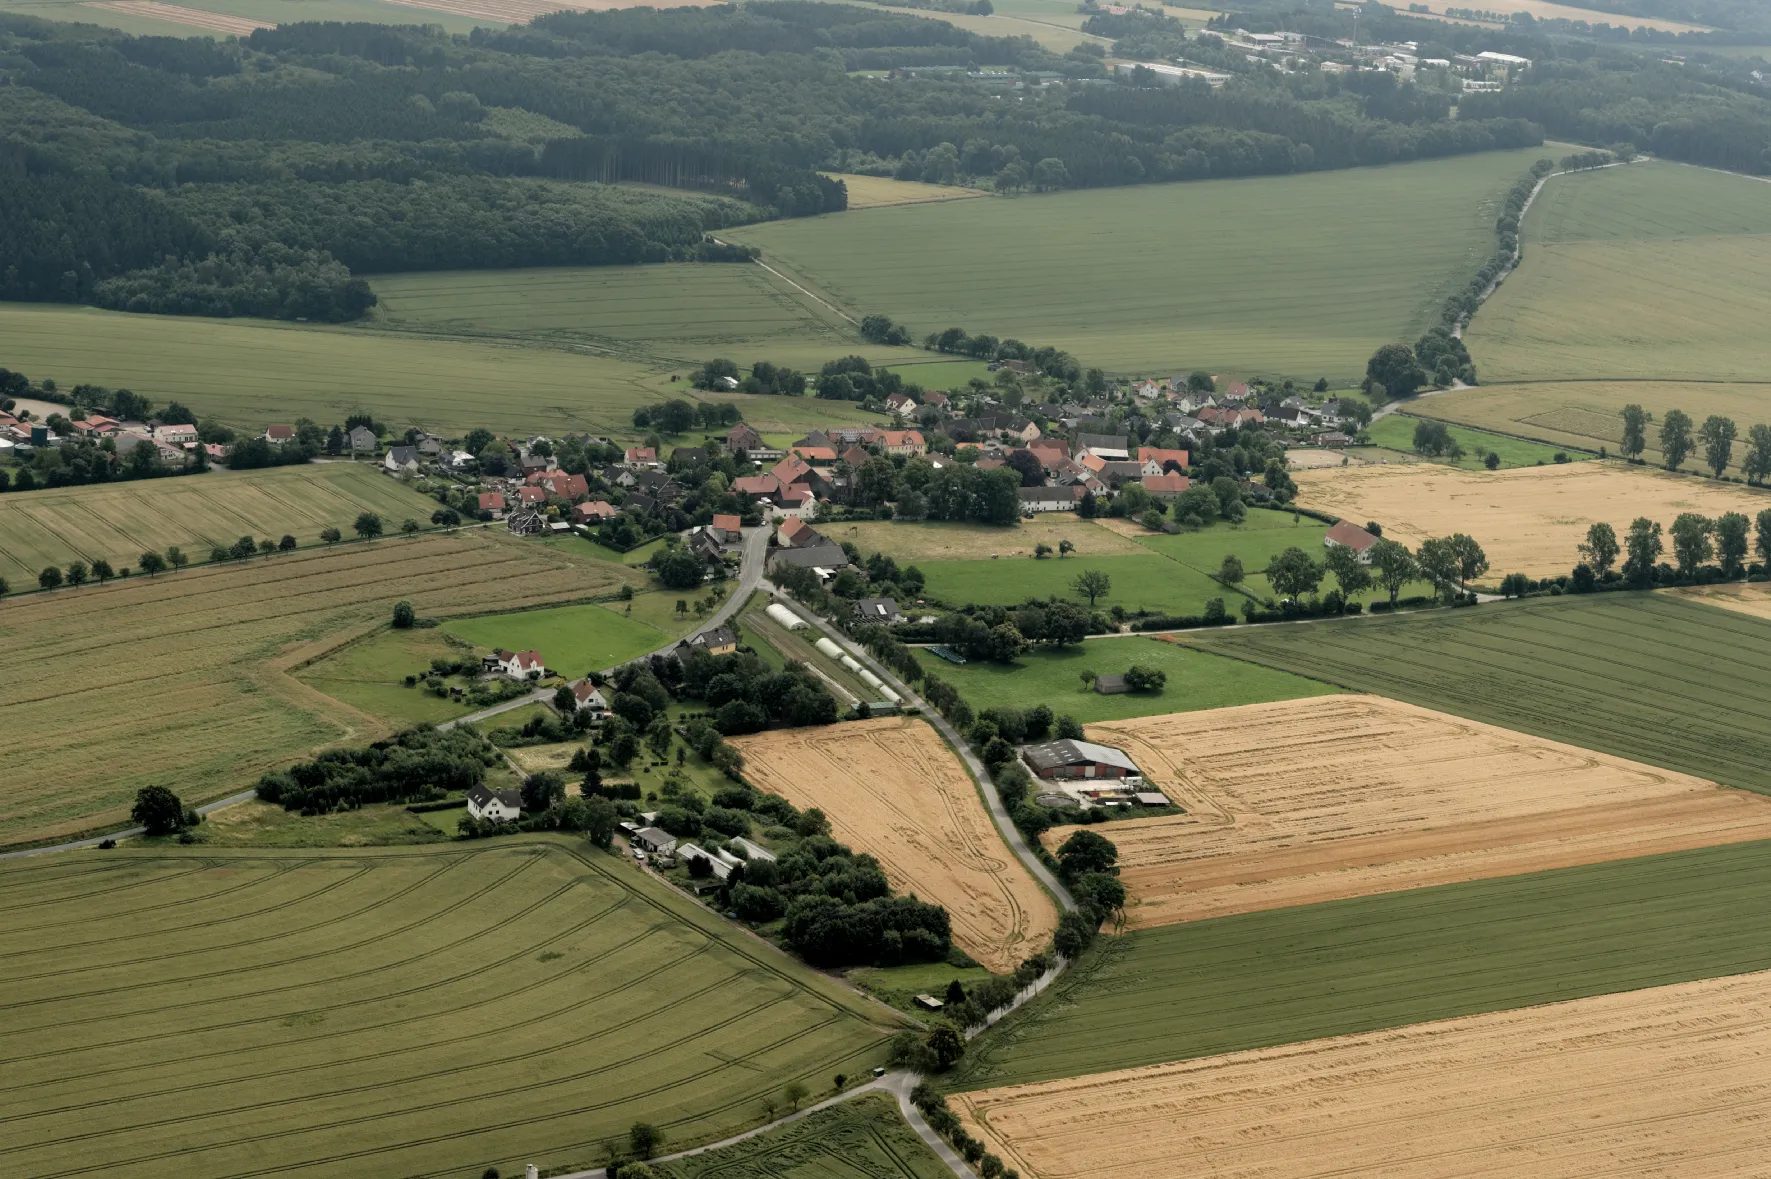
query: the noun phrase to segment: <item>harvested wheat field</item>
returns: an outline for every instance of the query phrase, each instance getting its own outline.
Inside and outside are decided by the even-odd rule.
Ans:
[[[1490,561],[1489,582],[1514,571],[1538,577],[1567,573],[1580,559],[1577,549],[1592,522],[1610,522],[1621,537],[1632,519],[1644,515],[1668,527],[1680,512],[1693,511],[1712,517],[1734,510],[1751,516],[1771,505],[1771,495],[1697,477],[1591,461],[1489,472],[1469,472],[1434,464],[1376,465],[1295,472],[1300,504],[1360,522],[1373,519],[1384,525],[1384,535],[1413,547],[1425,538],[1464,532],[1482,544]]]
[[[138,787],[165,784],[193,805],[242,789],[268,770],[335,742],[364,742],[385,735],[385,723],[318,691],[289,674],[337,647],[386,625],[396,600],[410,599],[422,617],[477,613],[607,595],[632,575],[618,565],[478,530],[341,545],[20,597],[0,612],[0,640],[9,673],[0,685],[0,707],[9,746],[5,771],[0,771],[0,845],[64,836],[123,821]]]
[[[1127,925],[1135,928],[1771,837],[1771,799],[1719,787],[1712,782],[1374,696],[1340,695],[1110,722],[1087,727],[1089,739],[1125,748],[1153,783],[1186,809],[1184,814],[1112,824],[1128,893]],[[1058,828],[1044,837],[1053,848],[1070,833]]]
[[[746,777],[760,788],[781,794],[800,807],[820,807],[830,817],[836,838],[877,858],[895,890],[945,905],[951,917],[953,940],[981,964],[998,973],[1007,971],[1044,945],[1056,928],[1057,913],[1050,899],[1000,839],[966,770],[929,724],[915,718],[886,718],[809,729],[771,732],[733,740],[744,756]]]
[[[956,1111],[987,1147],[1030,1179],[1067,1179],[1071,1176],[1188,1176],[1197,1179],[1494,1179],[1579,1179],[1648,1175],[1738,1179],[1765,1175],[1771,1152],[1771,973],[1755,973],[1127,1070],[957,1095]]]
[[[1771,621],[1771,586],[1761,583],[1737,583],[1668,590],[1664,592],[1704,604]]]

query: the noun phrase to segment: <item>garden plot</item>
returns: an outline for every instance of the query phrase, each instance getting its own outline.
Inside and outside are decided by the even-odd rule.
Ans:
[[[1113,824],[1128,893],[1128,924],[1142,927],[1771,837],[1771,801],[1695,778],[1378,697],[1346,695],[1112,722],[1088,727],[1089,738],[1123,748],[1187,813]],[[1069,833],[1056,829],[1045,837],[1053,847]]]
[[[1691,511],[1712,517],[1731,511],[1752,515],[1771,505],[1771,495],[1700,478],[1595,461],[1490,472],[1468,472],[1436,464],[1401,464],[1296,471],[1300,504],[1361,523],[1373,519],[1384,525],[1384,536],[1414,547],[1427,538],[1466,532],[1483,545],[1490,562],[1490,582],[1515,571],[1539,578],[1565,573],[1581,560],[1578,548],[1592,522],[1609,522],[1622,537],[1632,519],[1644,515],[1668,527],[1681,512]]]
[[[1067,1179],[1071,1176],[1187,1175],[1199,1179],[1314,1179],[1354,1175],[1367,1179],[1473,1179],[1507,1175],[1554,1179],[1665,1175],[1731,1179],[1762,1175],[1771,1152],[1771,974],[1758,973],[1629,992],[1201,1059],[965,1094],[956,1103],[970,1130],[1029,1179]]]
[[[733,741],[744,755],[747,778],[762,789],[781,794],[800,808],[819,807],[830,817],[836,838],[876,857],[895,891],[944,905],[951,916],[953,940],[980,963],[1000,974],[1043,947],[1057,926],[1054,904],[1000,839],[966,770],[931,727],[916,718],[889,718],[806,729],[770,732]]]

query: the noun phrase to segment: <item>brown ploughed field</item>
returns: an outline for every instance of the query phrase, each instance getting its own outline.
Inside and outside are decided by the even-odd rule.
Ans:
[[[966,769],[929,725],[914,718],[884,718],[800,730],[774,731],[733,740],[745,758],[745,776],[759,788],[782,795],[801,808],[819,807],[830,817],[836,839],[876,857],[896,891],[945,905],[951,917],[954,941],[981,964],[996,972],[1008,971],[1047,942],[1056,927],[1057,914],[1051,900],[1001,840]]]
[[[1581,558],[1577,550],[1592,522],[1609,522],[1622,537],[1632,519],[1644,515],[1668,528],[1678,514],[1691,510],[1712,518],[1733,510],[1752,516],[1771,505],[1771,495],[1737,485],[1606,462],[1584,462],[1477,473],[1426,462],[1295,471],[1300,503],[1360,523],[1373,519],[1383,524],[1385,536],[1415,548],[1421,540],[1463,531],[1482,544],[1490,562],[1489,583],[1515,571],[1539,578],[1567,573]]]
[[[1734,1179],[1765,1176],[1771,1153],[1771,973],[1755,973],[1095,1075],[957,1095],[953,1103],[973,1134],[1028,1179],[1166,1177],[1197,1179],[1593,1179],[1648,1175]]]
[[[1109,722],[1086,727],[1088,739],[1124,748],[1155,788],[1166,792],[1187,813],[1110,825],[1128,892],[1127,925],[1135,928],[1771,837],[1771,800],[1684,775],[1375,696],[1341,695]],[[1055,829],[1044,837],[1055,848],[1071,829]]]

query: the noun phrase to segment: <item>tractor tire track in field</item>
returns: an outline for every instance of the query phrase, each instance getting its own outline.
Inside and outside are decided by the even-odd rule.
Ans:
[[[286,967],[356,950],[388,939],[392,934],[404,934],[448,916],[478,898],[470,893],[441,910],[388,932],[274,963],[250,967],[236,967],[178,979],[145,982],[7,1004],[10,1010],[75,1000],[130,994],[165,986],[186,987],[195,982],[253,973],[261,969]],[[409,958],[324,979],[317,979],[254,991],[252,999],[317,986],[329,986],[403,967],[431,952],[442,953],[489,932],[480,929],[456,941]],[[157,1009],[159,1014],[214,1006],[213,998],[204,998]],[[567,884],[512,917],[513,921],[567,892],[573,885]],[[74,1027],[113,1020],[116,1014],[64,1021],[57,1026]],[[127,1040],[82,1046],[82,1050],[118,1047],[152,1037],[135,1037]],[[494,887],[507,883],[528,866],[522,863],[494,883]],[[250,1019],[189,1030],[210,1031],[262,1020]],[[15,1061],[37,1059],[50,1053],[11,1058]],[[309,1014],[329,1009],[321,1006],[294,1014]]]
[[[280,867],[270,875],[243,881],[211,893],[165,904],[106,913],[101,920],[108,921],[142,912],[160,913],[192,904],[208,904],[239,891],[271,882],[305,864],[292,862],[286,867]],[[60,953],[97,944],[111,945],[144,937],[161,936],[157,930],[138,933],[104,937],[40,947],[9,950],[9,961],[31,954],[44,953]],[[61,921],[47,924],[2,931],[9,937],[60,927]],[[213,924],[219,924],[275,910],[280,904],[269,910],[258,910],[222,919]],[[0,976],[0,986],[30,979],[38,976]],[[189,873],[181,873],[173,877],[164,877],[159,880],[176,879]]]

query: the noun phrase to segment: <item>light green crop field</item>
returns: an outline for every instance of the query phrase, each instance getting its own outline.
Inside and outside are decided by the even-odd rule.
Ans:
[[[761,267],[737,264],[671,264],[661,265],[423,273],[371,277],[372,286],[382,301],[374,319],[385,327],[464,336],[514,337],[599,346],[648,362],[673,362],[685,370],[713,355],[728,356],[746,364],[761,358],[802,366],[854,352],[860,342],[851,324],[770,277]],[[873,349],[897,355],[904,349]]]
[[[1042,649],[1029,651],[1011,665],[974,661],[957,666],[918,648],[917,656],[927,671],[954,685],[976,711],[993,707],[1026,708],[1043,702],[1058,715],[1068,715],[1084,723],[1334,694],[1338,689],[1331,684],[1237,659],[1224,658],[1153,638],[1141,636],[1093,640],[1057,651]],[[1165,671],[1168,680],[1162,692],[1101,695],[1084,685],[1080,675],[1086,670],[1099,674],[1122,673],[1133,664]]]
[[[1108,939],[1022,1015],[974,1043],[952,1084],[965,1089],[1068,1077],[1771,968],[1771,845],[1761,841],[1178,924]]]
[[[796,1079],[821,1089],[838,1070],[857,1076],[879,1061],[891,1017],[732,927],[614,856],[562,838],[524,838],[465,846],[336,851],[169,849],[66,855],[0,866],[1,1009],[10,1032],[0,1140],[11,1173],[238,1179],[267,1176],[478,1175],[489,1165],[516,1175],[527,1161],[558,1171],[601,1161],[601,1143],[642,1119],[686,1147],[760,1122],[760,1098]]]
[[[819,1112],[793,1124],[739,1144],[667,1164],[653,1165],[662,1179],[949,1179],[952,1173],[903,1120],[893,1099],[886,1094],[869,1094]],[[822,1091],[814,1084],[814,1096]]]
[[[763,248],[765,261],[854,315],[880,312],[907,323],[918,334],[955,326],[1065,348],[1085,363],[1124,373],[1186,371],[1192,368],[1340,381],[1359,376],[1376,345],[1413,338],[1434,320],[1438,297],[1463,286],[1493,248],[1493,221],[1504,193],[1544,151],[1532,148],[1387,167],[1196,183],[1153,185],[875,209],[729,230],[724,236]]]
[[[1771,793],[1771,622],[1662,594],[1612,593],[1590,596],[1531,599],[1523,603],[1296,626],[1239,627],[1216,633],[1182,632],[1181,640],[1194,646],[1360,691],[1387,696],[1499,726],[1704,777],[1731,786]]]
[[[1554,177],[1545,186],[1524,222],[1525,260],[1476,315],[1465,337],[1482,377],[1492,382],[1597,379],[1763,381],[1762,326],[1771,310],[1771,186],[1758,180],[1670,163],[1653,162]]]
[[[1713,413],[1735,420],[1741,440],[1735,444],[1730,470],[1736,475],[1745,452],[1744,439],[1751,425],[1771,420],[1771,382],[1757,384],[1739,383],[1628,381],[1559,381],[1487,386],[1436,396],[1413,407],[1410,411],[1423,416],[1539,438],[1552,445],[1617,452],[1622,438],[1621,407],[1638,403],[1660,421],[1669,409],[1683,409],[1697,424]],[[1650,426],[1644,458],[1655,465],[1664,461],[1658,446],[1658,427]],[[1701,466],[1700,453],[1687,460],[1687,470]]]
[[[1449,425],[1448,432],[1466,453],[1459,459],[1434,458],[1425,460],[1470,470],[1485,468],[1483,460],[1478,457],[1478,450],[1499,455],[1501,469],[1552,463],[1559,450],[1571,461],[1592,457],[1588,452],[1505,436],[1461,426]],[[1414,454],[1413,437],[1419,418],[1398,412],[1373,422],[1367,431],[1373,445],[1407,454]],[[1430,417],[1438,407],[1437,400],[1421,404],[1422,417]]]
[[[622,663],[666,644],[671,636],[658,629],[600,605],[584,604],[510,613],[486,615],[444,622],[442,630],[481,647],[518,651],[537,650],[549,668],[572,678]]]
[[[321,530],[333,526],[350,536],[352,523],[362,511],[379,513],[393,531],[404,519],[414,518],[427,525],[436,502],[411,491],[370,464],[323,463],[235,473],[217,469],[202,475],[9,493],[0,497],[0,574],[16,587],[32,586],[43,567],[104,557],[115,567],[134,566],[143,552],[178,545],[195,561],[205,561],[215,545],[229,545],[242,535],[277,540],[288,533],[303,545],[318,544]]]

